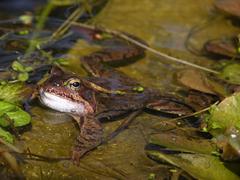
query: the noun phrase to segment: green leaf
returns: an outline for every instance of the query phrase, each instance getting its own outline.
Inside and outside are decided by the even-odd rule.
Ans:
[[[18,76],[18,80],[23,82],[27,80],[28,80],[29,76],[30,75],[26,72],[21,72],[23,73],[19,73]]]
[[[78,1],[74,0],[51,0],[50,2],[55,5],[58,6],[64,6],[76,4],[77,1],[78,3],[82,1],[83,0],[76,0]]]
[[[1,101],[0,102],[0,125],[3,127],[9,126],[12,121],[14,126],[14,127],[18,127],[23,126],[29,124],[31,120],[31,116],[26,112],[22,110],[22,109],[15,105],[7,102]]]
[[[11,121],[8,117],[8,115],[7,117],[4,113],[4,115],[0,117],[0,126],[2,127],[6,127],[10,126],[11,122]]]
[[[12,66],[13,70],[21,73],[26,73],[34,70],[33,69],[31,66],[25,66],[20,63],[21,62],[15,61],[12,63]]]
[[[27,30],[22,30],[17,33],[20,35],[28,35],[29,33],[29,31]]]
[[[226,80],[231,83],[238,84],[240,84],[240,64],[232,64],[225,66],[221,73],[220,73],[219,77]]]
[[[67,61],[67,59],[62,58],[58,58],[54,60],[54,63],[61,65],[69,65],[69,61]]]
[[[22,94],[24,90],[24,87],[22,83],[2,83],[0,86],[0,100],[3,100],[8,102],[15,103],[21,100],[24,97],[20,94]],[[0,110],[1,112],[1,108],[0,106]]]
[[[223,133],[228,129],[234,128],[240,130],[240,93],[236,93],[231,96],[226,98],[220,103],[217,105],[212,106],[210,110],[210,115],[205,120],[205,121],[207,124],[207,128],[210,133],[214,135],[218,135],[219,133]]]
[[[4,113],[12,111],[16,109],[16,106],[15,105],[4,101],[0,101],[0,116],[3,116],[4,114]]]
[[[33,71],[33,67],[30,66],[26,66],[25,68],[25,72],[29,72]]]
[[[12,69],[18,72],[24,72],[25,70],[24,66],[19,62],[18,61],[14,61],[12,64]]]
[[[219,148],[221,148],[223,152],[221,157],[225,160],[231,160],[239,158],[240,156],[239,151],[240,153],[240,93],[236,93],[231,96],[226,98],[220,103],[217,105],[213,106],[210,110],[210,114],[205,120],[207,130],[212,134]]]
[[[4,130],[0,127],[0,138],[2,138],[6,141],[10,143],[13,143],[13,135],[8,132]]]
[[[26,112],[19,108],[18,107],[16,111],[8,112],[6,114],[12,121],[13,119],[14,125],[14,127],[19,127],[24,126],[30,123],[31,121],[31,116]]]
[[[23,15],[19,17],[20,22],[21,21],[25,24],[31,24],[33,20],[33,16],[31,15]]]

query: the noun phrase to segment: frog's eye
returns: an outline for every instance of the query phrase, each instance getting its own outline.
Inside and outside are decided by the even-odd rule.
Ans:
[[[68,80],[67,85],[70,89],[74,90],[78,90],[80,88],[81,84],[80,80],[75,78],[73,79]]]

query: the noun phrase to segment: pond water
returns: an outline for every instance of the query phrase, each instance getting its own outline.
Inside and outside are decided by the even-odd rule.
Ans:
[[[211,20],[211,24],[193,38],[192,43],[199,49],[206,40],[237,32],[237,29],[230,24],[227,20],[218,16],[212,6],[213,0],[203,0],[201,1],[191,0],[110,0],[100,13],[95,16],[90,22],[97,25],[102,25],[108,28],[126,32],[137,36],[146,41],[150,46],[155,48],[172,56],[187,60],[208,67],[215,62],[207,58],[194,55],[185,49],[185,42],[189,31],[194,27]],[[162,121],[168,121],[165,117],[150,115],[146,113],[141,113],[129,127],[108,143],[99,147],[84,157],[81,161],[79,167],[73,165],[70,161],[66,160],[52,163],[31,160],[22,165],[22,169],[27,179],[114,179],[147,179],[151,174],[155,174],[158,179],[163,179],[169,176],[174,168],[170,165],[164,164],[159,164],[147,157],[144,149],[150,134],[157,131],[155,125]],[[60,117],[65,118],[63,122],[59,124],[59,114],[55,113],[36,102],[32,108],[33,117],[32,122],[32,129],[24,133],[21,137],[22,141],[21,143],[33,153],[51,157],[69,157],[71,153],[71,149],[78,131],[77,127],[73,122],[70,117]],[[178,71],[187,67],[174,63],[156,56],[148,52],[146,56],[133,64],[118,68],[123,72],[136,79],[145,86],[155,87],[164,93],[169,93],[179,97],[178,91],[184,88],[176,82],[175,76]],[[109,122],[104,124],[105,132],[107,134],[117,127],[122,122],[120,121]],[[81,69],[75,68],[76,64],[76,59],[70,59],[71,64],[67,68],[76,72],[81,72]]]

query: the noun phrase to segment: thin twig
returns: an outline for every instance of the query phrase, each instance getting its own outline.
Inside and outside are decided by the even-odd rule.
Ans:
[[[198,111],[188,115],[182,116],[175,118],[169,120],[177,120],[190,117],[195,116],[202,113],[207,111],[214,105],[218,104],[219,102],[218,101],[216,102],[210,106],[206,108],[202,109]]]
[[[77,8],[68,18],[68,19],[64,21],[62,25],[54,32],[50,38],[50,40],[48,41],[50,41],[57,38],[58,37],[62,35],[68,30],[71,25],[71,23],[75,22],[84,12],[84,9],[82,8]]]
[[[165,58],[174,62],[180,63],[186,65],[199,69],[215,74],[219,74],[219,72],[205,67],[199,66],[201,65],[194,64],[190,62],[180,59],[170,56],[164,53],[160,52],[159,51],[144,44],[138,41],[133,39],[126,35],[121,33],[122,34],[117,33],[116,31],[112,31],[115,35],[119,34],[119,37],[122,37],[124,39],[128,40],[128,41],[133,43],[149,51],[150,52],[151,52],[163,58]],[[108,32],[107,30],[106,32]],[[109,32],[111,32],[110,30]]]

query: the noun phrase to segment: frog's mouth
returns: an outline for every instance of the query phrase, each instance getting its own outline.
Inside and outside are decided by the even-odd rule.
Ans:
[[[48,107],[57,111],[68,113],[76,114],[81,115],[83,115],[87,113],[84,104],[79,102],[74,102],[63,97],[57,95],[53,93],[47,92],[42,89],[39,90],[40,94],[39,98],[42,104],[43,104]]]

